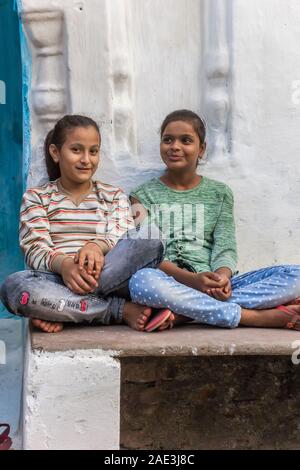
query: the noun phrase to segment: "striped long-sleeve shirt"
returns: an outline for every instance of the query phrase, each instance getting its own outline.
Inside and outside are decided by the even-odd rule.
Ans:
[[[39,187],[28,189],[23,196],[20,215],[20,246],[24,253],[27,265],[33,269],[60,272],[61,263],[66,256],[72,256],[89,241],[104,242],[110,250],[121,236],[134,226],[128,199],[121,189],[112,186],[98,181],[93,181],[90,193],[84,195],[80,203],[76,204],[68,194],[61,187],[58,179]]]

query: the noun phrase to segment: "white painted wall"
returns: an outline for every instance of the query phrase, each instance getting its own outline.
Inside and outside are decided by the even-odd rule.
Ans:
[[[49,0],[46,6],[44,0],[23,0],[24,23],[27,33],[37,28],[25,15],[31,12],[62,11],[61,37],[57,41],[56,61],[65,65],[57,68],[38,60],[41,67],[45,67],[43,99],[49,109],[53,108],[52,117],[43,121],[43,110],[33,96],[32,130],[33,160],[29,184],[39,183],[42,174],[40,145],[46,131],[58,116],[66,111],[83,112],[97,119],[102,125],[103,142],[102,163],[98,176],[106,181],[123,186],[127,191],[160,171],[158,128],[165,114],[174,109],[182,107],[191,108],[208,118],[210,132],[208,160],[200,169],[206,175],[227,182],[235,192],[237,228],[241,271],[275,263],[300,263],[297,247],[300,233],[300,221],[297,204],[300,192],[300,178],[298,160],[299,146],[300,104],[292,100],[293,87],[299,77],[300,3],[296,0],[141,0]],[[41,45],[29,39],[34,54],[33,89],[39,87],[36,55]],[[41,22],[40,34],[49,37],[52,27],[47,19]],[[55,90],[63,87],[60,104],[54,101]],[[215,143],[221,135],[220,143],[214,151]]]
[[[110,357],[109,353],[98,350],[56,352],[52,353],[33,351],[28,347],[27,360],[25,371],[23,421],[23,449],[28,450],[102,450],[119,448],[120,418],[120,366],[119,361]]]
[[[250,0],[236,0],[234,9],[233,58],[233,148],[228,180],[234,190],[236,199],[236,214],[240,252],[241,268],[252,269],[257,266],[287,263],[300,264],[300,256],[298,248],[300,239],[300,216],[298,204],[300,193],[300,167],[299,163],[300,145],[300,100],[293,100],[293,82],[300,79],[300,57],[298,51],[298,46],[300,39],[300,3],[296,0]]]
[[[201,107],[201,24],[202,20],[201,7],[202,2],[198,0],[142,0],[88,0],[79,2],[75,0],[56,1],[51,0],[46,4],[41,0],[23,0],[23,19],[33,57],[32,141],[33,157],[29,185],[41,183],[46,175],[41,165],[42,143],[46,131],[53,126],[54,121],[66,112],[87,114],[94,118],[102,125],[102,162],[98,177],[122,186],[128,191],[139,183],[140,177],[145,180],[160,167],[158,128],[165,114],[179,107]],[[55,50],[57,59],[46,58],[50,43]],[[62,19],[50,20],[49,13],[62,12]],[[62,57],[65,67],[61,66]],[[61,94],[62,86],[66,91]]]

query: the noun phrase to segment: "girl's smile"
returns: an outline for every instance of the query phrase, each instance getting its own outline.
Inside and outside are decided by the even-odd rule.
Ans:
[[[169,160],[172,161],[178,161],[182,160],[182,157],[180,155],[172,154],[167,154]]]

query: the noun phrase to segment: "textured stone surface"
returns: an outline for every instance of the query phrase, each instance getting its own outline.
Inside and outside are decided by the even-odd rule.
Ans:
[[[290,357],[246,357],[209,357],[121,358],[121,447],[131,449],[300,449],[299,431],[300,427],[299,405],[300,391],[300,367],[292,364]]]
[[[48,351],[63,351],[81,349],[99,349],[110,351],[113,356],[179,356],[244,355],[290,355],[298,347],[292,342],[300,340],[300,332],[280,329],[273,329],[239,328],[231,330],[205,326],[198,324],[191,324],[182,326],[169,331],[157,333],[140,333],[124,325],[116,326],[79,326],[74,325],[66,326],[60,334],[50,334],[34,331],[32,335],[32,348]]]

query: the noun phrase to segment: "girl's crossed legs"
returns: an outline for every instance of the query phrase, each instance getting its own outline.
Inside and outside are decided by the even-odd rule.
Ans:
[[[8,310],[20,316],[29,317],[34,325],[45,332],[58,332],[62,330],[64,322],[98,324],[119,324],[126,321],[134,329],[141,329],[151,314],[151,308],[134,304],[122,298],[111,296],[103,298],[93,294],[79,295],[74,293],[65,286],[60,276],[54,273],[29,270],[25,270],[14,274],[8,277],[5,284],[5,290],[2,288],[2,299]]]
[[[239,325],[262,327],[284,327],[290,319],[290,315],[274,308],[281,304],[285,304],[300,296],[300,266],[290,265],[283,265],[260,269],[232,278],[232,296],[228,301],[224,302],[219,301],[199,291],[179,283],[173,278],[159,270],[143,269],[137,272],[132,278],[129,284],[132,300],[137,303],[158,308],[163,308],[167,307],[177,314],[182,315],[199,322],[217,326],[233,328]],[[300,314],[300,305],[295,307],[296,311]]]
[[[62,330],[62,322],[111,324],[124,322],[135,329],[142,331],[151,314],[151,309],[125,300],[124,296],[129,298],[128,282],[133,273],[139,269],[146,266],[153,268],[161,263],[164,249],[162,243],[158,240],[145,240],[138,238],[127,238],[119,241],[115,248],[106,255],[104,268],[100,276],[99,286],[92,294],[80,295],[76,294],[66,287],[60,275],[51,272],[28,270],[17,272],[7,277],[1,288],[1,299],[9,311],[20,316],[30,317],[35,325],[44,331],[55,332]]]

